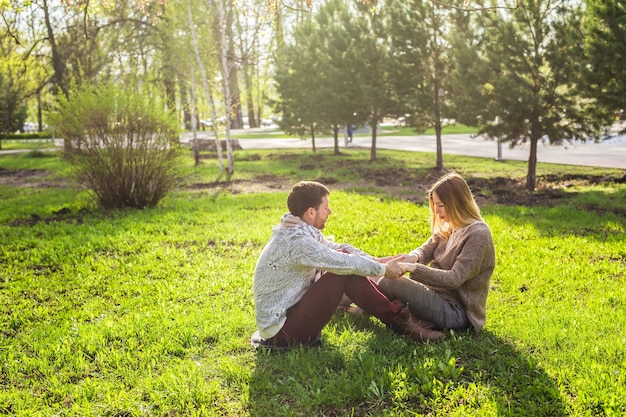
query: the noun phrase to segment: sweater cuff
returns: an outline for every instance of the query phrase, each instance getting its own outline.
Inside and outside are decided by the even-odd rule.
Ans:
[[[384,277],[386,272],[386,265],[381,263],[376,262],[380,265],[380,269],[382,271],[375,276],[377,277]]]

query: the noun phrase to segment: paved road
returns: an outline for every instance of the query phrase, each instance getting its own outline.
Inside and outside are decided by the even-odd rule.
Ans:
[[[561,146],[539,145],[537,157],[539,162],[543,162],[578,165],[626,169],[626,138],[616,138],[602,143],[582,143],[578,142]],[[497,143],[480,138],[473,138],[469,135],[442,135],[442,147],[444,154],[452,154],[482,157],[497,158],[498,154]],[[434,136],[379,136],[377,140],[377,149],[386,149],[431,152],[436,152],[436,142]],[[245,149],[311,148],[311,140],[292,139],[240,139],[239,144]],[[523,145],[511,149],[504,143],[501,148],[502,159],[527,161],[529,156],[529,145]],[[348,148],[360,147],[371,148],[371,137],[355,136],[352,143],[348,144]],[[334,147],[334,141],[330,138],[317,138],[315,147],[322,148]],[[344,148],[343,137],[340,137],[340,147]]]
[[[622,136],[600,143],[583,143],[577,142],[561,146],[539,145],[537,158],[539,162],[615,168],[626,169],[626,137]],[[442,147],[444,154],[454,154],[480,157],[497,158],[498,154],[497,142],[472,137],[468,134],[442,135]],[[377,148],[409,151],[436,152],[436,142],[434,136],[378,136],[377,141]],[[311,141],[297,138],[282,139],[238,139],[243,149],[273,149],[290,148],[311,149]],[[529,156],[529,144],[510,148],[504,143],[501,148],[501,155],[502,159],[527,161]],[[355,136],[353,142],[348,144],[348,148],[371,148],[371,136]],[[332,138],[316,138],[316,148],[332,148],[334,143]],[[190,139],[191,134],[186,134],[181,137],[181,141],[186,141]],[[0,154],[22,152],[29,152],[25,151],[0,151]],[[346,148],[342,136],[340,140],[341,149]],[[62,146],[61,140],[57,140],[56,146]]]

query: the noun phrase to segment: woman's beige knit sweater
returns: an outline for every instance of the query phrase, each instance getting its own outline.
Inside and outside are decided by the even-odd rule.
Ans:
[[[486,302],[489,289],[490,278],[495,268],[495,252],[491,234],[489,227],[484,222],[475,222],[468,226],[457,230],[447,239],[434,235],[421,246],[409,253],[418,257],[418,264],[416,270],[410,274],[411,279],[423,283],[445,298],[455,303],[466,312],[468,318],[475,330],[480,330],[485,325],[486,317]]]

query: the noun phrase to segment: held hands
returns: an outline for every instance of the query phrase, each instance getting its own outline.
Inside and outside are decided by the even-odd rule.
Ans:
[[[388,261],[384,263],[386,267],[384,278],[396,279],[402,276],[406,272],[406,268],[402,265],[405,265],[401,262],[404,258],[404,255],[398,255],[400,256],[385,258]]]
[[[384,257],[379,260],[380,262],[385,264],[386,266],[385,278],[396,279],[403,275],[407,272],[414,272],[417,266],[418,256],[416,255],[410,255],[400,254],[400,255]]]
[[[410,272],[410,273],[414,272],[417,266],[417,263],[413,262],[399,262],[399,265],[403,267],[406,272]]]
[[[403,260],[401,260],[401,262],[414,264],[418,262],[418,256],[416,255],[405,255]]]

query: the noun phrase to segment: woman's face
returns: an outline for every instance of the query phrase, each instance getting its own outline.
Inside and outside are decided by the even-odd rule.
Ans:
[[[432,201],[435,214],[443,221],[445,222],[446,220],[446,212],[444,203],[442,202],[436,192],[433,192],[431,196]]]

